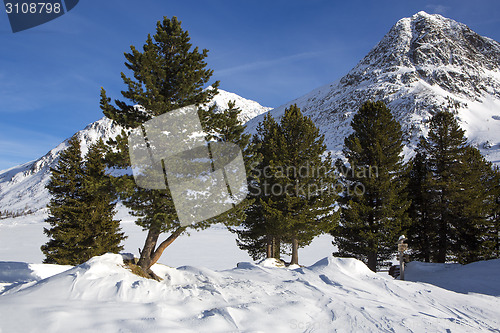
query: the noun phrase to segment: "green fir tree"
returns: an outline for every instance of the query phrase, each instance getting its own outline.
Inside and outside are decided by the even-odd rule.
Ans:
[[[108,252],[117,253],[124,248],[119,244],[126,238],[120,227],[120,221],[114,219],[116,212],[116,206],[118,197],[110,176],[106,174],[107,167],[104,159],[108,148],[100,138],[96,143],[91,146],[85,158],[83,184],[86,218],[85,226],[91,236],[92,247],[97,256]]]
[[[495,188],[494,182],[495,176],[491,163],[487,162],[477,149],[468,144],[464,132],[452,112],[442,111],[435,114],[431,119],[429,132],[427,137],[422,137],[418,149],[419,153],[426,157],[426,163],[430,175],[426,180],[424,187],[426,199],[427,214],[430,220],[427,232],[415,220],[413,229],[418,228],[422,229],[419,234],[431,240],[429,250],[432,254],[431,260],[437,262],[456,261],[464,263],[491,258],[495,256],[494,213],[496,205]]]
[[[56,167],[51,169],[52,175],[47,187],[52,197],[49,206],[49,217],[45,220],[52,227],[44,229],[44,233],[49,237],[49,241],[40,248],[46,257],[44,262],[51,263],[75,265],[80,264],[97,255],[101,255],[108,252],[118,252],[124,248],[119,243],[125,238],[119,227],[119,221],[113,220],[116,195],[109,178],[105,173],[106,168],[103,162],[104,148],[102,141],[91,147],[88,152],[86,162],[82,159],[79,139],[73,136],[68,143],[68,148],[61,153],[59,161]]]
[[[252,177],[249,181],[250,196],[254,199],[253,204],[246,209],[246,218],[241,228],[235,230],[238,236],[237,243],[240,249],[247,251],[254,260],[265,258],[273,258],[280,260],[282,254],[284,249],[282,242],[284,232],[283,227],[276,219],[273,220],[264,214],[264,205],[270,202],[273,198],[273,193],[272,189],[273,181],[273,175],[271,172],[271,162],[275,156],[279,155],[278,150],[281,133],[279,125],[269,113],[264,116],[264,120],[258,124],[257,133],[252,139],[252,143],[256,150],[256,159],[252,165],[252,169],[247,173]]]
[[[402,151],[403,147],[401,126],[393,117],[390,111],[383,102],[369,102],[364,103],[355,115],[351,124],[354,132],[344,140],[344,154],[351,167],[345,172],[343,182],[349,190],[344,193],[346,204],[342,207],[340,226],[333,232],[334,242],[338,247],[338,251],[335,255],[354,257],[366,262],[369,268],[374,271],[393,255],[397,249],[396,244],[398,238],[405,230],[409,222],[406,214],[409,204],[405,194],[405,175],[406,171],[403,161]]]
[[[242,234],[259,246],[262,254],[262,245],[266,243],[265,252],[267,257],[279,258],[282,243],[289,243],[291,247],[291,264],[298,264],[298,248],[308,245],[314,237],[333,228],[337,219],[334,206],[336,195],[334,187],[336,181],[332,173],[331,156],[327,154],[323,136],[310,118],[304,116],[296,105],[291,105],[285,112],[278,125],[269,114],[259,126],[259,134],[256,138],[262,157],[262,161],[259,167],[260,173],[258,202],[248,214],[247,228]]]
[[[408,243],[413,259],[426,262],[430,262],[433,254],[432,244],[436,236],[435,228],[429,216],[429,195],[427,186],[431,175],[425,157],[419,152],[418,152],[410,162],[410,166],[408,186],[408,197],[411,201],[408,213],[412,221],[408,233]]]

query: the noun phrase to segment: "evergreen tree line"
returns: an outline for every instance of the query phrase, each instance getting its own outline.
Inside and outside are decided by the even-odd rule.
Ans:
[[[243,228],[236,229],[239,247],[248,251],[253,258],[280,258],[282,254],[292,254],[291,264],[298,263],[297,249],[309,244],[315,236],[328,231],[334,238],[333,244],[337,247],[336,256],[359,258],[375,271],[388,263],[397,251],[397,239],[403,234],[408,236],[411,255],[414,260],[438,262],[453,261],[463,263],[499,257],[499,224],[500,172],[480,154],[479,150],[469,144],[453,112],[443,111],[435,113],[430,121],[428,135],[421,138],[415,156],[405,164],[403,160],[403,133],[400,125],[383,102],[366,102],[352,119],[353,133],[345,139],[343,152],[345,159],[339,159],[332,165],[321,135],[310,119],[302,115],[296,105],[287,108],[279,123],[268,114],[260,124],[252,140],[261,161],[253,167],[250,196],[256,200],[249,206]]]
[[[437,262],[455,261],[462,264],[499,257],[499,221],[498,217],[500,176],[498,169],[485,159],[477,149],[468,143],[464,132],[460,127],[453,110],[436,112],[429,121],[429,131],[427,136],[422,136],[413,158],[405,164],[402,163],[402,130],[382,102],[373,103],[368,102],[358,112],[352,122],[354,133],[345,140],[344,154],[351,166],[362,167],[377,166],[379,171],[378,178],[357,178],[348,172],[344,181],[361,181],[367,190],[363,196],[343,196],[340,226],[332,233],[339,248],[338,255],[349,255],[365,260],[372,270],[381,265],[395,252],[397,236],[403,233],[407,235],[411,255],[414,260]]]
[[[5,211],[0,211],[0,219],[15,218],[17,217],[29,215],[35,213],[35,211],[27,207],[24,208],[26,209],[14,211],[4,210]]]
[[[119,251],[124,237],[113,217],[116,202],[120,200],[137,218],[136,223],[148,232],[136,266],[144,275],[157,278],[150,268],[173,241],[188,230],[202,230],[215,223],[223,223],[238,236],[237,244],[254,258],[280,258],[284,254],[291,254],[291,264],[299,264],[298,249],[307,245],[319,234],[330,233],[338,250],[335,255],[354,257],[365,261],[373,271],[385,264],[396,251],[396,241],[402,233],[407,233],[415,259],[440,262],[455,260],[462,263],[499,256],[499,172],[468,144],[452,112],[437,112],[432,119],[428,136],[421,139],[415,157],[407,163],[403,162],[403,137],[401,127],[383,102],[366,102],[354,117],[352,123],[353,132],[344,142],[344,159],[333,162],[318,128],[295,104],[287,108],[279,121],[266,114],[253,137],[244,134],[245,126],[237,119],[241,111],[232,103],[221,113],[205,106],[218,92],[219,81],[212,83],[210,89],[203,89],[214,72],[206,68],[207,51],[192,47],[188,33],[181,28],[181,22],[174,17],[158,21],[154,36],[149,35],[141,51],[132,46],[124,64],[133,75],[120,74],[127,89],[121,92],[123,100],[111,100],[102,87],[100,104],[104,115],[123,127],[122,134],[105,144],[100,142],[89,150],[86,159],[82,161],[78,140],[72,139],[67,150],[62,153],[48,187],[52,196],[47,222],[52,226],[44,231],[50,239],[42,248],[48,262],[79,264],[94,255]],[[130,131],[153,118],[187,105],[196,105],[208,141],[231,142],[239,145],[244,157],[250,193],[243,202],[217,217],[188,226],[180,225],[169,190],[155,190],[138,187],[131,173],[127,139]]]

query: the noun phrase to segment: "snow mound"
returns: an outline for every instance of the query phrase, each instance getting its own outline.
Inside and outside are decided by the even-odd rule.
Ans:
[[[281,268],[285,267],[284,263],[274,258],[266,258],[259,262],[259,266],[260,265],[263,267],[268,267],[266,268],[273,267]]]
[[[412,262],[408,263],[405,273],[406,280],[411,281],[425,282],[431,284],[450,290],[461,293],[478,293],[495,296],[500,296],[500,284],[498,283],[500,275],[500,259],[476,262],[465,265],[455,264],[440,264],[434,263]]]
[[[124,267],[122,255],[108,254],[92,259],[85,263],[23,288],[8,290],[0,295],[0,332],[40,331],[61,332],[75,331],[82,332],[178,331],[185,332],[268,332],[314,331],[321,332],[344,331],[383,332],[422,331],[441,331],[466,332],[487,330],[494,331],[500,326],[497,310],[500,305],[500,298],[476,294],[466,295],[449,291],[429,284],[393,280],[387,276],[373,273],[362,263],[354,259],[324,258],[312,266],[295,269],[277,269],[271,265],[243,263],[230,270],[216,272],[209,269],[189,266],[173,268],[158,264],[153,267],[156,273],[165,280],[159,282],[136,276]]]
[[[363,277],[372,276],[370,277],[376,276],[374,272],[369,269],[364,263],[356,259],[352,258],[347,258],[325,257],[310,267],[312,271],[319,273],[342,274],[348,276],[356,276]]]

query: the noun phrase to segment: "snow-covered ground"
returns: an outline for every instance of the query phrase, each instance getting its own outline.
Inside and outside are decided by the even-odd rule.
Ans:
[[[58,266],[17,264],[16,276],[27,282],[9,286],[0,296],[0,332],[7,332],[481,332],[498,332],[500,298],[488,294],[488,290],[496,294],[498,289],[485,289],[483,294],[454,292],[446,289],[447,280],[440,280],[444,289],[431,284],[393,280],[385,275],[375,274],[358,260],[327,257],[310,266],[292,269],[273,267],[267,264],[241,263],[236,268],[220,271],[190,266],[174,268],[157,264],[153,270],[165,280],[159,282],[135,276],[124,267],[122,255],[106,254],[63,272]],[[484,272],[500,274],[500,260],[476,264],[476,279]],[[42,280],[36,277],[47,273],[51,268],[56,275]],[[441,270],[441,265],[428,265],[427,272]],[[0,264],[0,277],[4,276],[6,264]],[[466,267],[454,270],[457,277]]]
[[[166,251],[154,271],[165,280],[159,282],[135,276],[124,267],[121,255],[107,254],[75,267],[41,264],[42,256],[39,248],[46,240],[42,232],[44,214],[2,220],[0,224],[0,333],[21,332],[483,332],[500,332],[500,284],[500,259],[467,265],[410,263],[406,272],[407,281],[394,280],[384,272],[375,274],[359,261],[332,257],[331,236],[317,238],[310,247],[301,250],[301,263],[305,266],[293,268],[277,267],[270,261],[254,264],[247,254],[237,248],[234,236],[221,226],[179,237]],[[137,253],[146,235],[122,212],[122,227],[129,237],[125,242],[125,252]]]

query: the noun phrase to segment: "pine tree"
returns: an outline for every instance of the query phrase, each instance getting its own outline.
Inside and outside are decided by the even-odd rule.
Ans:
[[[44,263],[73,264],[78,264],[85,261],[86,257],[82,256],[84,248],[80,247],[81,223],[80,219],[83,213],[82,198],[83,160],[82,160],[79,140],[75,136],[68,141],[68,148],[61,153],[58,164],[55,168],[51,169],[52,175],[47,187],[52,197],[49,206],[49,217],[44,221],[50,224],[51,228],[44,228],[44,233],[51,239],[40,248],[46,257]]]
[[[493,258],[497,255],[495,249],[498,239],[498,231],[495,231],[498,179],[491,163],[486,161],[477,148],[468,145],[464,132],[460,127],[452,112],[443,111],[435,114],[430,121],[430,129],[427,137],[422,137],[418,149],[420,155],[427,156],[424,163],[428,166],[429,175],[425,180],[422,187],[424,192],[426,212],[430,223],[427,227],[419,225],[420,221],[414,220],[412,229],[419,229],[419,235],[429,240],[428,247],[432,261],[443,262],[451,260],[466,264],[473,261]]]
[[[430,178],[430,172],[425,157],[419,151],[410,162],[409,180],[408,183],[408,198],[412,201],[408,211],[409,216],[412,221],[408,231],[409,247],[412,252],[412,258],[419,261],[430,262],[433,250],[431,246],[436,235],[434,226],[429,216],[429,198],[427,185]]]
[[[49,216],[45,221],[50,224],[51,228],[44,228],[44,233],[51,239],[40,248],[46,256],[44,262],[51,263],[76,265],[84,262],[94,256],[103,254],[107,252],[117,252],[123,249],[119,242],[124,239],[123,234],[119,232],[119,221],[113,220],[115,201],[115,197],[113,189],[105,172],[105,168],[102,161],[103,155],[102,141],[89,149],[87,161],[84,162],[81,156],[81,151],[79,139],[74,137],[69,140],[67,149],[62,152],[57,166],[51,170],[52,175],[47,188],[52,196],[49,206]]]
[[[334,190],[334,184],[335,180],[332,174],[331,155],[323,156],[326,150],[323,137],[310,118],[303,116],[299,108],[295,104],[286,109],[279,125],[268,115],[264,121],[259,127],[260,134],[257,138],[263,158],[260,166],[260,192],[258,204],[249,214],[250,222],[242,235],[249,237],[256,245],[262,247],[265,242],[267,257],[279,257],[281,243],[286,242],[291,244],[292,254],[291,264],[298,264],[298,249],[309,244],[315,236],[332,229],[336,221],[336,215],[333,208],[336,197]]]
[[[333,229],[337,220],[337,216],[334,212],[334,204],[337,196],[334,190],[336,181],[334,176],[331,155],[326,153],[326,146],[324,142],[324,135],[320,135],[319,130],[310,118],[304,116],[295,104],[286,109],[280,121],[280,130],[282,134],[278,143],[278,151],[271,164],[271,171],[275,174],[275,179],[283,192],[264,206],[265,213],[271,219],[275,219],[283,224],[287,237],[291,243],[291,264],[298,264],[298,249],[310,244],[315,236]]]
[[[270,171],[272,158],[279,155],[278,149],[281,133],[278,124],[272,116],[268,113],[264,117],[263,121],[258,124],[257,133],[252,139],[252,144],[255,149],[256,160],[251,163],[252,169],[247,173],[252,178],[249,180],[250,188],[250,196],[254,199],[253,204],[246,209],[246,218],[241,228],[235,230],[238,236],[237,243],[241,250],[246,250],[255,261],[264,257],[280,260],[282,249],[283,226],[278,221],[269,219],[264,213],[264,205],[273,199],[273,193],[270,188],[273,183],[273,176]]]
[[[133,72],[133,77],[127,77],[122,71],[121,76],[127,88],[121,96],[135,104],[131,105],[119,100],[115,100],[117,108],[111,105],[104,89],[101,89],[101,105],[104,115],[126,128],[135,128],[153,117],[158,116],[181,107],[191,105],[201,105],[212,99],[218,92],[217,88],[219,83],[215,82],[210,89],[203,89],[205,85],[213,74],[212,70],[206,69],[207,64],[204,60],[208,54],[208,50],[204,49],[200,52],[197,46],[191,51],[192,46],[188,32],[183,30],[180,22],[175,16],[171,19],[164,17],[162,21],[157,21],[156,33],[153,37],[149,34],[141,52],[131,45],[131,53],[125,53],[126,62],[125,66]],[[140,105],[143,108],[138,109],[135,105]]]
[[[484,260],[493,258],[494,250],[494,244],[491,240],[490,233],[491,229],[491,214],[494,209],[494,199],[492,191],[489,187],[492,174],[492,164],[485,159],[476,147],[467,146],[462,157],[461,170],[459,177],[460,186],[458,191],[451,197],[454,202],[455,216],[453,223],[458,238],[452,242],[451,251],[457,262],[464,264],[479,260]]]
[[[120,221],[114,219],[116,203],[117,203],[117,194],[110,178],[106,173],[107,168],[104,159],[107,149],[101,138],[96,143],[91,146],[85,158],[84,167],[84,175],[82,185],[84,196],[86,223],[83,225],[90,235],[92,235],[88,241],[93,253],[92,256],[99,255],[109,252],[116,253],[124,249],[119,243],[126,238],[120,228]]]
[[[497,166],[492,169],[492,175],[490,179],[488,188],[491,189],[491,194],[492,210],[490,218],[491,221],[489,235],[489,239],[492,244],[493,249],[492,258],[500,258],[500,170]]]
[[[444,263],[451,254],[451,244],[456,241],[458,236],[454,221],[457,216],[457,208],[454,201],[461,188],[459,175],[463,173],[462,161],[467,145],[467,140],[462,129],[451,112],[440,111],[431,118],[428,138],[421,137],[418,149],[426,158],[431,176],[427,185],[429,201],[428,213],[434,227],[436,234],[432,236],[433,261]]]
[[[126,53],[126,67],[133,72],[133,77],[128,77],[122,73],[122,79],[128,88],[122,92],[123,97],[140,108],[116,99],[114,107],[103,88],[101,92],[101,107],[105,115],[127,129],[134,128],[155,117],[185,106],[193,105],[200,106],[205,104],[217,94],[218,81],[213,84],[211,89],[203,89],[214,71],[206,69],[207,64],[204,60],[207,56],[208,50],[199,51],[196,46],[193,50],[188,33],[181,28],[181,22],[175,17],[169,19],[165,18],[157,23],[156,33],[152,38],[149,34],[141,52],[131,46],[131,53]],[[125,205],[132,210],[132,214],[138,217],[136,223],[148,231],[144,246],[140,252],[139,267],[153,278],[157,278],[149,268],[158,260],[165,249],[188,228],[180,225],[169,190],[153,190],[136,187],[132,176],[124,176],[116,180],[121,189],[121,197]],[[236,121],[239,112],[233,106],[221,116],[212,109],[207,112],[199,110],[200,119],[208,135],[208,139],[236,143],[243,147],[247,138],[242,134],[243,128]],[[113,150],[107,157],[113,167],[127,169],[130,165],[127,143],[127,133],[125,132],[111,143]],[[227,224],[235,224],[245,216],[241,208],[235,208],[224,214]],[[221,216],[188,227],[203,229],[214,223],[221,221]],[[169,237],[161,242],[157,241],[162,233],[170,233]]]
[[[349,190],[344,193],[348,203],[342,208],[340,226],[333,232],[334,242],[338,247],[339,251],[336,255],[355,257],[366,262],[369,268],[374,271],[395,253],[398,238],[408,225],[408,219],[406,215],[409,203],[405,195],[405,185],[404,176],[406,171],[402,159],[402,151],[403,147],[401,127],[384,103],[380,102],[365,102],[354,117],[351,123],[354,133],[345,139],[343,152],[350,165],[350,169],[346,173],[343,182],[347,185]]]

